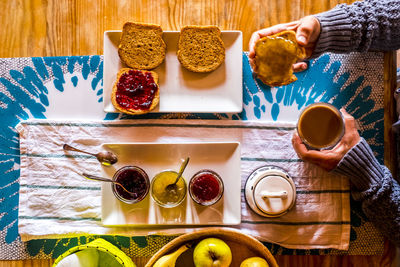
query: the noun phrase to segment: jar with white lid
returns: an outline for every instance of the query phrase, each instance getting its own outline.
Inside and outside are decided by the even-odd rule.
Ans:
[[[263,166],[252,172],[246,181],[245,188],[245,196],[247,203],[253,211],[262,216],[267,217],[278,217],[285,214],[294,206],[296,198],[296,188],[292,179],[286,171],[276,166]]]

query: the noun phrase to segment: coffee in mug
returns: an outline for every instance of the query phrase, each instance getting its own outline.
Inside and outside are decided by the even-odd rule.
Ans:
[[[330,104],[321,102],[317,103],[311,104],[302,111],[299,117],[297,125],[297,131],[304,144],[310,149],[320,150],[333,148],[338,143],[342,137],[345,129],[344,125],[344,121],[340,111]]]

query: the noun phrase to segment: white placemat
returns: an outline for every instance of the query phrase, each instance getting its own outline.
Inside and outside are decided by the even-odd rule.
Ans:
[[[276,243],[288,248],[301,249],[329,248],[348,249],[349,244],[350,222],[349,184],[346,178],[334,175],[299,160],[291,144],[291,138],[295,125],[252,121],[212,120],[161,120],[86,121],[66,121],[32,120],[21,122],[17,127],[20,137],[21,168],[18,229],[22,240],[42,238],[57,238],[85,234],[114,234],[125,235],[172,234],[187,232],[194,228],[171,227],[137,228],[127,227],[109,228],[101,225],[101,184],[85,179],[79,174],[83,171],[95,174],[101,174],[101,167],[95,158],[82,156],[75,153],[64,152],[61,145],[68,143],[80,148],[92,151],[99,151],[102,143],[123,142],[154,142],[165,143],[209,141],[239,141],[241,145],[241,163],[242,193],[241,224],[235,227],[264,241]],[[283,168],[292,176],[297,188],[297,198],[295,207],[285,215],[279,218],[265,218],[253,213],[247,205],[243,195],[244,182],[254,169],[267,165],[275,165]]]

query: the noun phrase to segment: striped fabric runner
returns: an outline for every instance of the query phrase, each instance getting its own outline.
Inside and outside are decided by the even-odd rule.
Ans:
[[[141,228],[123,227],[104,227],[101,222],[101,185],[95,182],[83,179],[79,174],[83,171],[100,174],[101,167],[95,158],[84,154],[66,153],[62,150],[62,144],[67,143],[92,151],[99,151],[103,143],[149,142],[168,143],[209,141],[239,141],[241,145],[241,177],[242,181],[241,212],[241,224],[235,227],[264,241],[276,243],[288,248],[299,249],[321,249],[325,248],[348,249],[350,228],[350,214],[349,185],[347,179],[324,171],[317,167],[303,162],[298,158],[291,145],[291,138],[294,128],[294,124],[281,124],[256,121],[214,120],[163,120],[82,121],[67,122],[43,120],[31,120],[23,122],[17,126],[20,137],[21,165],[19,212],[18,227],[22,240],[41,238],[58,238],[86,233],[95,234],[143,235],[152,234],[174,234],[187,232],[194,228],[176,227]],[[290,212],[279,218],[264,218],[252,212],[246,203],[243,193],[244,182],[254,169],[266,165],[275,165],[284,169],[292,176],[297,188],[296,205]]]

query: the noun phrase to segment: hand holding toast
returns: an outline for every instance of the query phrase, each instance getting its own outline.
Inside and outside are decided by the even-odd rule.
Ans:
[[[288,30],[292,30],[296,32],[296,38],[299,45],[305,48],[306,54],[306,58],[310,57],[313,52],[321,30],[319,21],[313,16],[307,16],[298,21],[275,25],[271,27],[262,29],[253,33],[249,43],[249,57],[250,63],[254,70],[255,64],[255,45],[258,40],[264,37],[279,33]],[[307,69],[307,64],[304,62],[298,62],[293,65],[293,71],[301,71]]]

